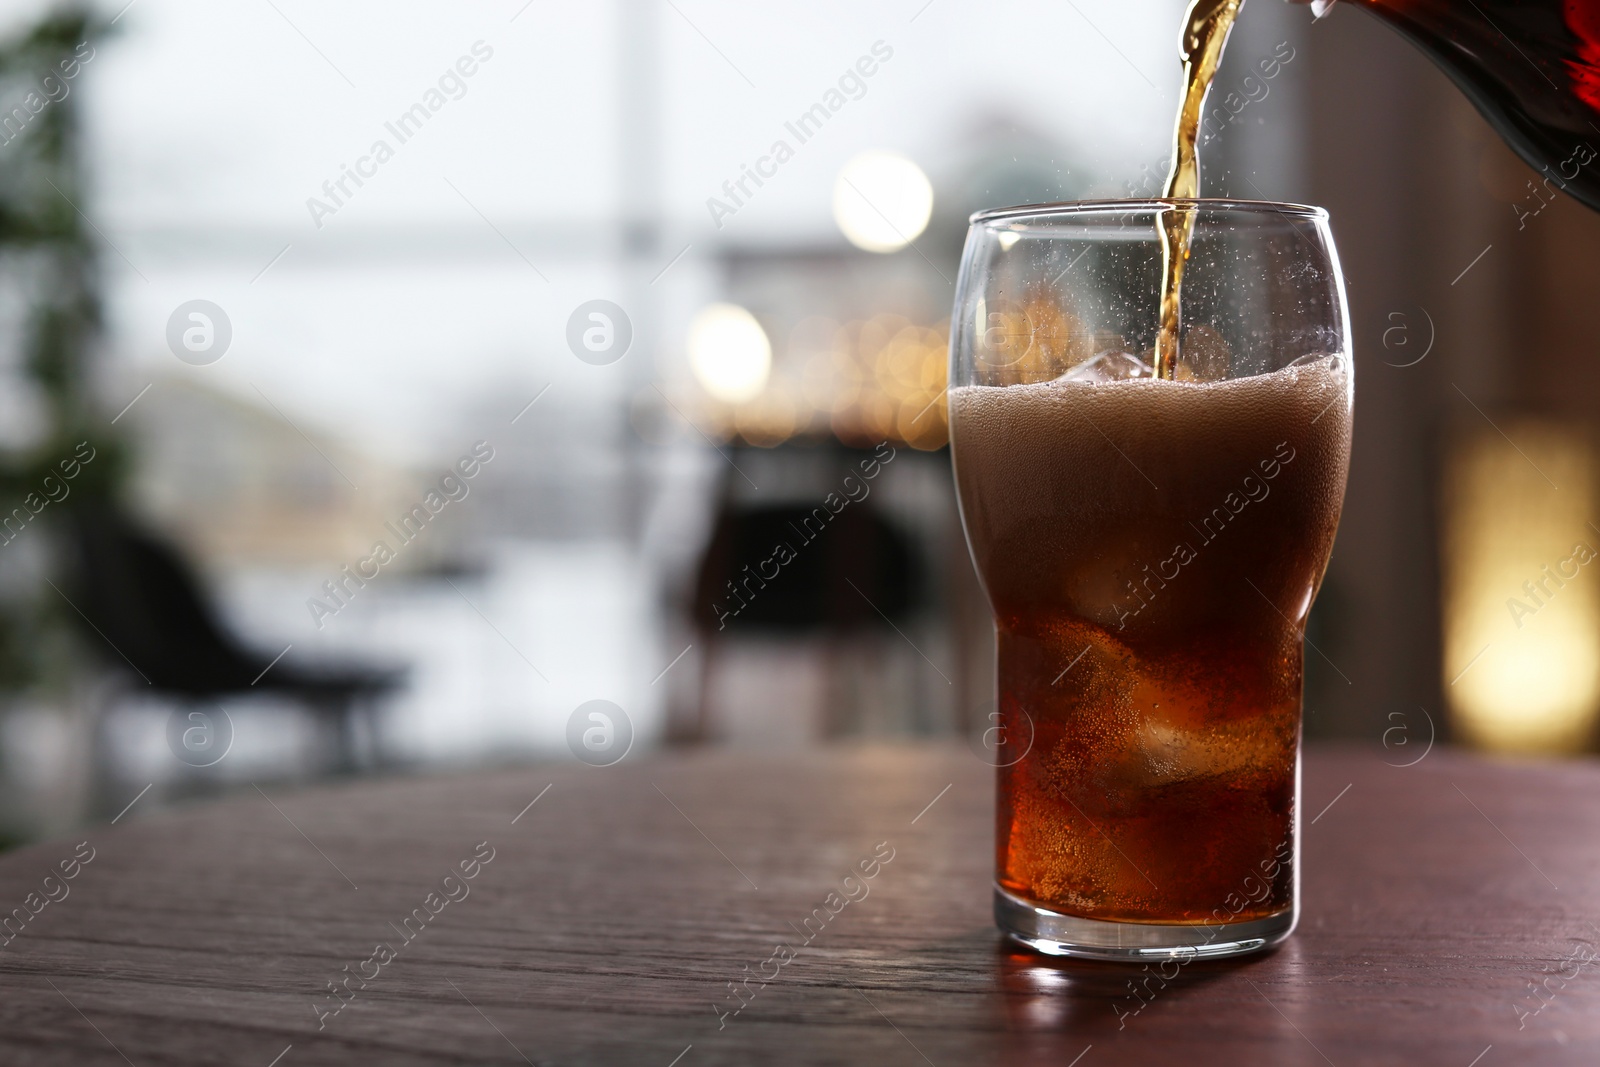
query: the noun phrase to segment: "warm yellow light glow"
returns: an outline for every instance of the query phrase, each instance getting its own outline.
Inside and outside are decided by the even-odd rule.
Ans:
[[[797,437],[831,433],[849,445],[870,448],[885,440],[923,450],[941,449],[948,441],[948,415],[945,395],[949,346],[947,325],[921,326],[899,315],[885,313],[842,323],[817,317],[803,320],[790,331],[786,345],[771,351],[759,388],[742,359],[707,357],[740,347],[711,330],[709,342],[698,330],[690,345],[692,359],[697,352],[705,364],[694,367],[704,393],[699,424],[709,437],[771,447]],[[741,322],[740,337],[754,325],[736,308],[731,316],[726,309],[701,315],[713,323]],[[723,377],[729,365],[740,374],[740,388],[734,391]]]
[[[1594,459],[1586,436],[1545,422],[1501,423],[1508,438],[1490,430],[1457,445],[1447,477],[1444,517],[1444,680],[1458,733],[1468,741],[1493,750],[1533,752],[1577,751],[1592,738],[1600,695],[1600,538],[1589,524],[1594,517]]]
[[[713,304],[701,310],[691,322],[687,345],[691,368],[702,387],[715,399],[735,404],[751,400],[762,392],[771,370],[772,358],[771,344],[763,328],[750,312],[739,306],[727,304]]]
[[[864,250],[884,253],[896,251],[906,246],[923,232],[932,216],[933,188],[923,171],[911,160],[893,153],[872,150],[854,157],[841,170],[836,180],[833,196],[834,217],[842,232],[851,243]]]

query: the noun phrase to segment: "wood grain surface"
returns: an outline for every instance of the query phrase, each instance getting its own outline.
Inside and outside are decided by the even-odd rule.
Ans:
[[[1049,960],[1008,948],[990,923],[992,770],[961,747],[837,749],[783,756],[716,751],[629,760],[606,770],[570,765],[291,792],[271,787],[185,810],[130,813],[117,824],[0,857],[0,909],[22,908],[0,957],[0,1063],[73,1065],[596,1064],[696,1067],[711,1064],[1195,1064],[1499,1066],[1600,1063],[1600,769],[1588,764],[1495,763],[1439,749],[1406,769],[1382,750],[1314,750],[1305,761],[1303,918],[1296,936],[1270,956],[1166,969]],[[349,975],[349,1001],[332,999],[328,985]],[[93,850],[68,882],[59,866]]]

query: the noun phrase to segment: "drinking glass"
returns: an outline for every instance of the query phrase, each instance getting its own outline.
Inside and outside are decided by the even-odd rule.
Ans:
[[[953,464],[968,543],[996,622],[998,657],[997,727],[989,733],[998,771],[995,909],[998,926],[1014,939],[1051,954],[1123,960],[1216,957],[1264,949],[1291,934],[1298,911],[1299,765],[1305,623],[1328,561],[1341,509],[1349,457],[1354,385],[1345,290],[1325,211],[1297,205],[1209,200],[1048,204],[973,215],[958,283],[951,334],[950,417]],[[1183,286],[1180,349],[1172,378],[1152,377],[1163,278],[1160,221],[1173,210],[1187,211],[1194,226]]]

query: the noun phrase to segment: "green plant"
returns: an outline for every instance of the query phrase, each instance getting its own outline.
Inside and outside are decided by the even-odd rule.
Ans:
[[[26,504],[80,441],[90,440],[98,456],[77,477],[65,504],[113,494],[126,468],[126,454],[94,396],[92,370],[102,326],[97,233],[86,215],[88,190],[82,132],[81,77],[108,27],[85,9],[62,9],[0,45],[0,296],[22,311],[10,340],[17,357],[5,387],[19,391],[39,417],[39,426],[26,442],[0,448],[0,519]],[[73,610],[51,587],[35,582],[10,583],[0,602],[0,691],[15,691],[50,681],[63,664],[65,617]],[[29,537],[48,538],[52,522],[23,532]]]

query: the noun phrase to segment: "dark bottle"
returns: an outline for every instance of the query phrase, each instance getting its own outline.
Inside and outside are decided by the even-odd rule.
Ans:
[[[1554,188],[1564,190],[1592,208],[1600,210],[1600,0],[1346,0],[1382,18],[1427,54],[1460,88],[1510,146]]]

